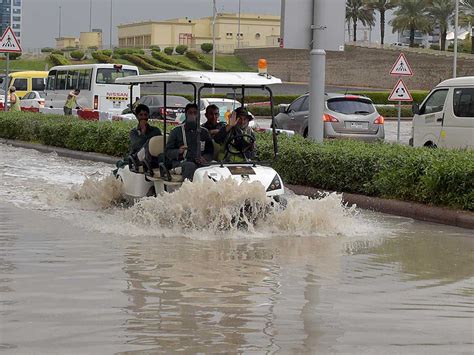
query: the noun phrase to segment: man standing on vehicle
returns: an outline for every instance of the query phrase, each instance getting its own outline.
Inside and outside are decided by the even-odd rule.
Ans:
[[[220,130],[214,137],[216,143],[220,144],[224,144],[227,148],[225,160],[233,160],[238,157],[235,153],[233,159],[229,156],[229,143],[232,143],[232,147],[240,153],[241,158],[247,160],[251,160],[255,158],[256,154],[255,139],[255,135],[253,131],[249,126],[249,123],[253,118],[244,107],[240,107],[233,111],[229,120],[229,124],[222,128]]]
[[[80,94],[80,90],[79,89],[75,89],[68,94],[64,107],[64,114],[67,116],[72,115],[72,110],[76,108],[78,106],[77,99],[78,95]]]
[[[184,124],[177,127],[171,131],[166,146],[166,158],[171,162],[167,165],[173,168],[180,168],[184,179],[192,181],[194,173],[197,168],[207,164],[213,160],[214,148],[212,139],[207,129],[198,126],[198,106],[193,103],[187,105],[185,109],[185,119]]]
[[[20,100],[16,94],[16,89],[13,85],[9,90],[10,94],[10,107],[9,111],[14,112],[16,112],[21,111]]]
[[[220,131],[221,128],[225,126],[225,123],[219,121],[220,114],[219,109],[216,105],[212,104],[208,106],[207,105],[205,116],[207,120],[202,126],[203,127],[207,129],[212,138],[214,138],[216,134]]]

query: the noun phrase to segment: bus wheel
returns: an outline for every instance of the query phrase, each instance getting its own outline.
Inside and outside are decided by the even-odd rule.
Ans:
[[[428,141],[430,142],[426,142],[424,145],[424,147],[431,148],[431,149],[435,149],[437,148],[436,144],[432,143],[434,142]]]

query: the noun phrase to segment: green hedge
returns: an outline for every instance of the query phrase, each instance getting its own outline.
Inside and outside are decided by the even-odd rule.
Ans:
[[[331,190],[340,191],[405,200],[469,210],[474,210],[474,151],[419,148],[381,143],[374,144],[345,140],[328,141],[323,144],[317,144],[298,136],[290,137],[279,135],[279,159],[273,162],[273,166],[281,175],[285,183],[306,185]],[[83,121],[76,118],[52,115],[44,115],[26,112],[12,113],[0,112],[0,137],[34,142],[83,151],[90,151],[123,157],[128,151],[129,130],[134,126],[134,122],[99,122]],[[271,160],[273,155],[271,134],[257,134],[259,158],[263,160]]]
[[[92,52],[92,58],[96,60],[97,62],[102,63],[113,63],[113,59],[109,56],[106,55],[99,51],[94,51],[96,52]]]
[[[132,54],[125,54],[121,56],[123,57],[122,58],[132,63],[145,70],[147,70],[157,72],[166,72],[166,70],[157,67],[149,63],[136,55]]]
[[[152,51],[151,56],[155,59],[166,64],[188,70],[199,70],[199,67],[195,66],[191,66],[174,59],[173,57],[162,52]]]
[[[206,70],[212,70],[212,63],[203,55],[195,51],[187,51],[185,55],[187,57],[202,67]],[[226,71],[226,69],[216,63],[215,68],[216,70],[221,71]]]
[[[48,60],[55,66],[62,65],[68,65],[71,63],[62,55],[56,54],[52,54],[48,56]]]
[[[143,60],[149,64],[155,66],[153,67],[159,68],[165,70],[174,71],[178,71],[183,70],[183,69],[177,66],[172,65],[164,63],[158,60],[145,55],[137,55],[135,56]]]

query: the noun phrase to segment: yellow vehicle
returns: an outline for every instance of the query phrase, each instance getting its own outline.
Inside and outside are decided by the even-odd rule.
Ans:
[[[48,75],[48,71],[24,71],[20,72],[14,72],[9,74],[9,87],[15,86],[16,90],[16,93],[19,98],[23,98],[25,94],[31,91],[44,91],[45,87],[46,79]]]

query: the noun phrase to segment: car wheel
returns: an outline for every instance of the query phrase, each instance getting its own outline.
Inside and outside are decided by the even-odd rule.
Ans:
[[[424,145],[424,147],[434,149],[438,148],[437,147],[437,145],[430,141],[431,142],[426,142]]]

